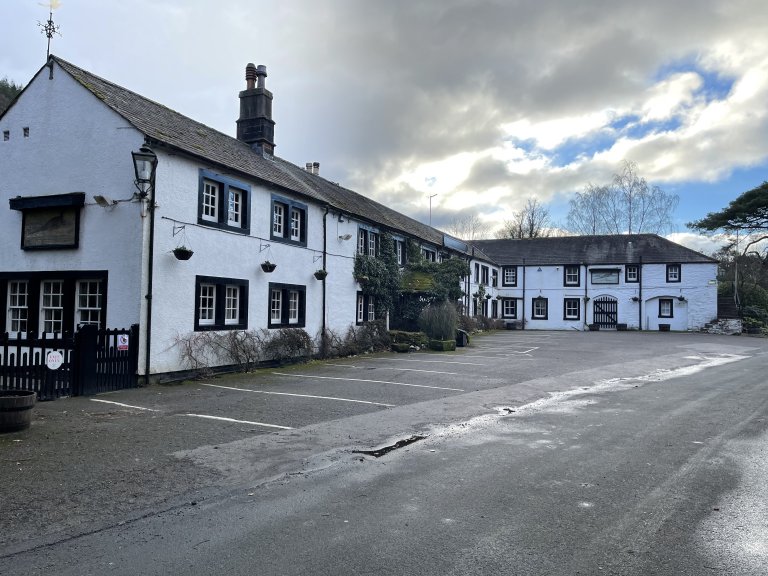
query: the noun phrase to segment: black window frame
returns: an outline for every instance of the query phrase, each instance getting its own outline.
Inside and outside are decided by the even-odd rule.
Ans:
[[[375,297],[369,294],[365,294],[361,291],[357,291],[355,299],[355,324],[360,326],[376,320],[376,304]],[[358,318],[358,303],[361,297],[363,300],[363,318],[362,320]],[[373,304],[374,310],[374,319],[368,319],[368,310],[371,303]]]
[[[308,222],[308,217],[309,213],[307,204],[279,195],[273,194],[271,198],[269,216],[269,223],[270,239],[282,243],[300,246],[307,246]],[[293,240],[291,237],[291,215],[294,210],[301,212],[301,219],[299,229],[299,240]],[[283,208],[283,219],[282,234],[276,234],[274,230],[274,213],[275,205],[281,205]]]
[[[518,279],[518,275],[517,266],[502,266],[501,285],[504,287],[517,287]],[[511,271],[513,275],[514,279],[512,283],[506,283],[506,272]]]
[[[358,227],[357,240],[357,246],[356,253],[361,256],[378,257],[380,253],[380,244],[381,240],[380,233],[376,230],[367,226],[359,225]],[[373,239],[374,245],[374,254],[370,254],[370,247],[371,239]]]
[[[658,318],[674,318],[674,298],[659,298]],[[669,315],[662,314],[662,302],[668,302],[670,311]]]
[[[563,286],[568,287],[579,287],[581,284],[581,266],[577,265],[563,265]],[[568,282],[568,272],[575,270],[576,276],[576,282]]]
[[[568,321],[579,321],[581,318],[581,298],[566,297],[563,301],[563,320]],[[576,303],[576,317],[570,317],[567,315],[568,305],[570,303]]]
[[[248,313],[249,281],[244,279],[199,275],[195,275],[194,306],[194,331],[244,330],[248,328]],[[200,324],[200,293],[202,284],[215,286],[214,322],[210,324]],[[238,323],[226,323],[226,286],[240,286]]]
[[[517,298],[502,298],[501,317],[505,319],[518,319],[518,305]],[[514,311],[513,315],[507,315],[505,312],[505,307],[507,303],[511,303],[513,305]]]
[[[636,264],[629,264],[625,266],[625,283],[639,283],[640,279],[640,266]],[[630,269],[634,269],[636,273],[635,275],[635,279],[633,280],[629,278],[629,273]]]
[[[109,288],[108,280],[109,275],[107,270],[75,270],[73,271],[52,271],[0,272],[0,302],[2,306],[2,314],[0,314],[0,335],[8,331],[8,282],[13,281],[27,281],[27,334],[31,333],[40,334],[43,323],[41,319],[41,286],[43,281],[63,281],[62,302],[62,333],[74,333],[78,327],[76,323],[77,299],[77,284],[81,281],[101,281],[100,328],[107,328],[107,311]]]
[[[198,212],[197,221],[199,225],[246,235],[250,234],[251,219],[250,214],[252,192],[250,186],[244,182],[204,169],[200,169],[198,187]],[[206,181],[212,182],[218,185],[217,198],[217,211],[216,220],[207,219],[203,217],[203,206],[205,185]],[[229,196],[230,188],[235,188],[243,193],[241,212],[241,226],[235,226],[228,223],[229,203]]]
[[[267,326],[269,329],[280,328],[304,328],[306,325],[306,285],[300,285],[280,283],[269,283],[267,295]],[[282,292],[281,301],[281,319],[280,323],[272,321],[271,308],[272,294],[273,290],[279,290]],[[295,291],[299,292],[299,299],[298,318],[297,322],[289,322],[289,295],[291,291]]]
[[[666,283],[680,283],[682,279],[682,265],[678,263],[672,263],[666,265]],[[677,269],[677,279],[670,279],[670,271]]]
[[[616,285],[620,284],[620,268],[595,268],[589,270],[590,274],[590,283],[594,285],[600,286],[605,285]],[[596,273],[602,273],[604,274],[609,272],[615,275],[615,281],[609,282],[595,282],[594,278]]]
[[[20,249],[25,250],[35,251],[46,250],[79,249],[80,219],[81,210],[84,205],[85,192],[41,196],[11,198],[9,202],[10,208],[22,212],[22,221],[20,239]],[[62,218],[67,215],[73,218],[71,225],[66,227],[66,240],[61,237],[61,231],[46,242],[35,244],[30,244],[28,236],[34,232],[30,229],[35,225],[29,221],[36,216],[43,215],[47,212],[52,216],[51,220]],[[62,221],[60,219],[59,228]]]
[[[541,296],[532,298],[531,307],[531,316],[532,320],[548,320],[548,313],[549,309],[548,304],[548,298],[542,297]],[[545,306],[545,314],[542,316],[536,316],[536,302],[540,302],[543,301]]]

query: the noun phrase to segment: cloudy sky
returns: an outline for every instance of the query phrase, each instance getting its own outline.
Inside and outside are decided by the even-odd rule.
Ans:
[[[634,161],[648,182],[680,196],[674,239],[709,252],[710,247],[687,238],[685,223],[725,207],[735,197],[768,179],[768,4],[763,0],[578,0],[128,0],[61,0],[53,15],[62,35],[53,37],[52,53],[232,136],[238,114],[237,92],[245,88],[244,67],[249,62],[268,66],[267,86],[274,94],[276,154],[297,164],[319,160],[322,175],[427,222],[432,194],[432,223],[445,226],[459,214],[473,213],[495,227],[532,197],[547,205],[554,221],[565,221],[570,197],[589,183],[607,184],[623,159]],[[45,61],[46,39],[37,23],[48,19],[47,1],[1,0],[0,5],[0,76],[25,84]]]

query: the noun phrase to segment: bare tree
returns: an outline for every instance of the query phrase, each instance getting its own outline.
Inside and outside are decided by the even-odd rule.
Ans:
[[[550,235],[551,226],[549,210],[535,198],[529,198],[524,208],[513,213],[512,218],[504,222],[502,227],[496,234],[497,238],[513,238],[517,239],[530,238],[546,237]]]
[[[607,186],[587,185],[583,193],[577,193],[575,198],[571,200],[567,220],[567,224],[570,231],[581,234],[665,233],[673,228],[672,217],[677,206],[679,199],[677,195],[667,193],[656,186],[650,186],[645,179],[638,174],[637,163],[625,160],[622,164],[620,173],[614,175],[612,184]]]
[[[447,233],[463,240],[469,241],[487,238],[490,237],[491,229],[489,224],[482,221],[478,215],[467,213],[469,214],[458,215],[449,223],[445,230]]]

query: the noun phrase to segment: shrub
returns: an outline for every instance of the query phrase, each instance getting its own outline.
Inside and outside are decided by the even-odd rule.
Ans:
[[[413,345],[421,348],[424,347],[428,344],[428,339],[426,334],[422,332],[395,331],[394,330],[389,332],[391,341],[396,344],[406,344],[409,346]]]
[[[454,340],[458,324],[458,317],[456,306],[446,301],[439,303],[430,305],[423,309],[419,316],[419,326],[424,333],[431,339],[438,340]]]

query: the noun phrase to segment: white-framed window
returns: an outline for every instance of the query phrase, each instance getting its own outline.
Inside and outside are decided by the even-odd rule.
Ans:
[[[24,280],[13,280],[8,282],[8,327],[10,332],[21,332],[26,333],[28,330],[28,319],[29,315],[28,304],[29,288],[28,281]]]
[[[564,298],[564,320],[579,320],[580,316],[580,310],[581,302],[579,298]]]
[[[228,217],[227,224],[230,226],[237,227],[241,226],[243,219],[243,209],[244,191],[241,190],[234,187],[229,187]]]
[[[503,269],[502,284],[505,286],[517,286],[517,267],[504,267]]]
[[[396,256],[398,265],[405,265],[404,258],[404,242],[400,240],[395,240],[396,252]]]
[[[195,293],[196,300],[195,319],[195,331],[247,329],[248,319],[248,281],[234,278],[226,278],[207,276],[196,276]]]
[[[489,267],[485,266],[481,266],[481,283],[485,285],[489,285]]]
[[[368,232],[368,245],[367,254],[370,256],[376,256],[377,234],[373,232]]]
[[[218,222],[218,201],[220,192],[219,189],[219,184],[208,180],[203,180],[202,214],[201,215],[202,219],[207,221]]]
[[[639,282],[639,265],[627,265],[625,268],[625,282],[630,283],[635,283]]]
[[[358,325],[367,322],[376,320],[375,311],[375,300],[373,296],[364,294],[361,292],[357,292],[356,301],[356,322]]]
[[[273,289],[269,292],[271,293],[270,302],[270,321],[274,323],[280,323],[282,318],[282,290],[277,289]]]
[[[290,235],[290,239],[297,242],[301,240],[302,218],[304,212],[299,209],[295,208],[291,208],[291,224]]]
[[[213,325],[215,322],[216,285],[212,284],[201,284],[200,287],[198,307],[198,316],[200,325]]]
[[[234,285],[226,285],[225,304],[225,324],[235,324],[239,323],[240,305],[240,286]]]
[[[275,202],[273,204],[272,235],[281,237],[284,235],[285,215],[285,205],[281,203]]]
[[[288,324],[294,324],[298,323],[299,319],[300,291],[295,290],[288,290],[289,297],[288,306]]]
[[[493,287],[497,287],[498,285],[498,270],[496,269],[492,269],[491,274],[491,286]]]
[[[517,299],[502,299],[502,314],[504,318],[508,318],[517,319]]]
[[[305,305],[306,299],[306,287],[299,285],[292,285],[276,283],[269,284],[269,317],[268,328],[295,327],[304,327],[306,319]]]
[[[77,327],[85,325],[101,326],[102,300],[101,280],[79,280],[77,284],[76,306],[75,315]]]
[[[308,209],[306,205],[285,197],[279,196],[273,196],[271,206],[272,216],[271,239],[284,243],[306,245],[307,239],[307,229]]]
[[[356,317],[356,322],[359,324],[363,322],[364,320],[365,303],[365,299],[362,293],[358,292],[357,294]]]
[[[681,281],[681,268],[679,264],[668,264],[666,268],[666,281],[672,283],[676,283]]]
[[[425,260],[431,262],[435,262],[436,260],[436,253],[434,250],[427,248],[423,248],[422,246],[422,254]]]
[[[63,289],[64,283],[60,280],[43,280],[41,288],[41,310],[42,332],[47,333],[61,333],[63,330]]]
[[[580,270],[578,265],[565,265],[564,268],[564,286],[578,286],[580,283]]]
[[[532,300],[532,319],[548,319],[548,299],[539,297]]]
[[[199,175],[198,223],[207,226],[245,234],[250,233],[250,219],[249,215],[250,195],[250,188],[246,183],[221,175],[209,170],[201,169]]]
[[[673,318],[673,300],[670,298],[660,298],[659,301],[659,314],[658,314],[660,318]]]

